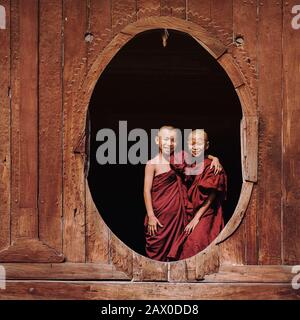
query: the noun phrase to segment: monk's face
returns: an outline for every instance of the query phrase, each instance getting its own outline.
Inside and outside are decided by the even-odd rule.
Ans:
[[[208,144],[207,135],[204,133],[195,133],[193,130],[188,137],[188,146],[189,150],[193,157],[198,157],[208,148]]]
[[[159,150],[165,155],[169,155],[173,153],[175,149],[176,145],[176,130],[168,129],[169,128],[165,128],[161,129],[157,137],[156,142],[159,146]]]

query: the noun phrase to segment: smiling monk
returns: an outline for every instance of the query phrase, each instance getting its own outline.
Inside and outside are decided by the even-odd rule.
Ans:
[[[144,222],[146,242],[146,253],[149,258],[160,261],[168,261],[167,256],[172,244],[183,231],[186,224],[185,207],[185,201],[187,201],[187,191],[180,176],[170,167],[170,157],[173,156],[176,145],[176,128],[169,126],[163,126],[159,131],[155,141],[159,148],[159,152],[157,156],[147,162],[145,169],[144,194],[145,203],[147,211]]]
[[[193,213],[189,222],[186,226],[183,232],[175,241],[167,257],[171,260],[185,259],[193,256],[207,247],[218,235],[224,226],[222,207],[222,201],[226,198],[227,182],[227,178],[223,169],[216,174],[211,166],[211,161],[205,153],[209,145],[207,134],[204,130],[198,129],[191,132],[188,139],[188,145],[190,153],[195,158],[203,160],[194,166],[186,169],[186,174],[190,184],[188,191],[188,199],[193,208]]]

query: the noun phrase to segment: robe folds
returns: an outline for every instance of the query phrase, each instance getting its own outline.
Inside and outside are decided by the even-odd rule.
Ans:
[[[155,235],[150,235],[147,229],[148,221],[148,215],[145,216],[144,223],[144,228],[146,240],[146,253],[149,258],[160,261],[169,261],[167,256],[172,245],[183,231],[186,224],[185,206],[187,202],[187,190],[180,176],[171,167],[170,171],[154,176],[151,190],[152,204],[155,215],[163,226],[164,227],[157,226],[157,231]]]
[[[186,223],[190,222],[193,217],[208,198],[209,194],[213,191],[217,194],[211,205],[201,217],[198,223],[194,229],[189,235],[184,232],[175,240],[169,253],[168,256],[169,261],[185,259],[193,256],[207,247],[217,236],[223,228],[224,224],[222,208],[222,201],[226,198],[227,186],[227,176],[223,170],[215,176],[214,169],[210,169],[211,160],[207,158],[204,158],[203,162],[197,165],[196,175],[186,175],[186,182],[188,186],[188,202],[190,202],[193,208],[193,214],[189,215],[186,211]]]

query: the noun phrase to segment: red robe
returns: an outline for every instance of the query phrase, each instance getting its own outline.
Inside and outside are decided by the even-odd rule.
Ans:
[[[185,204],[187,200],[187,191],[183,184],[181,177],[172,169],[170,171],[158,175],[153,178],[153,181],[151,193],[153,210],[155,215],[163,226],[161,228],[158,224],[156,235],[150,235],[147,229],[148,219],[148,215],[145,216],[144,224],[144,228],[146,239],[146,253],[149,258],[160,261],[169,261],[167,256],[172,245],[182,232],[186,223],[185,208]]]
[[[198,167],[198,174],[195,176],[188,176],[187,179],[193,179],[188,191],[188,200],[192,203],[193,209],[193,215],[195,215],[199,209],[204,203],[212,191],[216,192],[216,196],[212,204],[202,216],[194,230],[188,235],[184,233],[181,234],[174,243],[169,253],[168,258],[171,260],[179,260],[188,258],[193,256],[207,247],[217,236],[223,228],[224,224],[222,208],[222,201],[226,198],[227,184],[227,178],[224,169],[216,175],[214,173],[214,169],[210,169],[211,159],[205,158],[203,162]],[[192,217],[187,216],[187,222],[189,222]]]

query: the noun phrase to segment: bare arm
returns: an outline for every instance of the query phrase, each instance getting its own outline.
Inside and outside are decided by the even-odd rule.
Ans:
[[[152,203],[151,191],[153,180],[153,179],[155,172],[154,165],[147,163],[145,169],[144,188],[144,199],[148,217],[153,216],[154,216],[154,213]]]
[[[208,210],[214,200],[216,196],[216,194],[215,192],[211,192],[208,197],[204,203],[197,212],[194,217],[186,227],[184,231],[189,234],[190,233],[192,232],[198,223],[203,214]]]
[[[219,173],[223,168],[221,164],[220,163],[219,159],[217,157],[210,155],[208,155],[208,157],[211,161],[212,160],[210,167],[210,169],[214,168],[214,173],[215,175]]]
[[[150,235],[154,235],[157,231],[157,226],[158,224],[160,227],[164,227],[163,226],[155,216],[152,204],[151,190],[154,176],[155,172],[155,168],[153,164],[147,163],[145,169],[144,190],[144,199],[148,217],[148,231]]]

